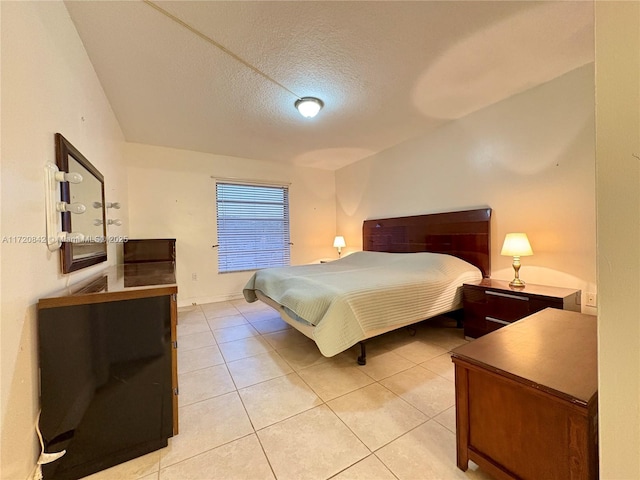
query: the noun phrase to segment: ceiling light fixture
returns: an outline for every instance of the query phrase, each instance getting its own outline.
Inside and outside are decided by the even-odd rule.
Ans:
[[[325,104],[319,99],[314,97],[303,97],[298,99],[295,103],[295,107],[297,108],[301,115],[307,118],[311,118],[315,117]]]
[[[295,106],[304,117],[311,118],[315,117],[324,104],[320,99],[313,97],[301,97],[291,90],[227,48],[213,39],[164,9],[150,0],[142,0],[145,4],[153,8],[170,19],[220,50],[267,80],[283,89],[297,98]]]

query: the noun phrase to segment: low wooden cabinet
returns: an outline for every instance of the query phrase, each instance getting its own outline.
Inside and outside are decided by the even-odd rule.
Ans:
[[[166,446],[170,437],[178,433],[176,331],[177,311],[174,263],[124,264],[108,269],[88,281],[47,298],[40,299],[38,306],[38,332],[41,385],[41,414],[39,424],[46,452],[66,451],[65,455],[53,462],[42,466],[44,479],[77,479]]]
[[[455,367],[457,466],[465,472],[470,459],[497,479],[548,480],[598,480],[597,415],[597,331],[596,316],[549,308],[453,350],[452,357]]]
[[[581,305],[581,290],[529,284],[522,288],[514,288],[509,286],[509,282],[485,278],[477,283],[465,283],[463,287],[464,333],[466,337],[477,338],[527,316],[546,308],[554,308],[575,311],[580,311]]]

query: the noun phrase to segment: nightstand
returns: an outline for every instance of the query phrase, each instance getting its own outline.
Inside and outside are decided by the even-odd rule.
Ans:
[[[464,328],[465,337],[477,338],[536,312],[549,307],[553,308],[576,311],[581,311],[581,290],[528,284],[523,288],[511,288],[508,281],[485,279],[475,283],[464,283],[463,288]]]

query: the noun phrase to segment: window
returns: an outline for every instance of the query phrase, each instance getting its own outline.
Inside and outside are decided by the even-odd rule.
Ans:
[[[219,252],[218,267],[219,273],[252,270],[266,267],[285,266],[290,264],[290,244],[288,187],[218,182],[216,188],[217,222]]]

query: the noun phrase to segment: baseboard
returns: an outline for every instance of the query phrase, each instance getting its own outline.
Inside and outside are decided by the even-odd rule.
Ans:
[[[241,300],[245,297],[240,293],[238,294],[214,295],[210,296],[194,297],[191,298],[181,299],[178,293],[178,307],[180,308],[209,303],[223,302],[224,301]]]

